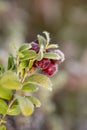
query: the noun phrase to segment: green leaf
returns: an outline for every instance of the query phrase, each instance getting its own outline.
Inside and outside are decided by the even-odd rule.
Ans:
[[[50,90],[52,90],[52,84],[49,78],[46,76],[42,74],[33,74],[30,76],[26,77],[25,82],[26,83],[30,83],[44,87]]]
[[[38,40],[40,45],[43,45],[44,49],[46,45],[46,40],[43,36],[39,35],[37,35]]]
[[[20,77],[24,75],[25,71],[25,70],[28,66],[29,62],[27,61],[21,61],[18,67],[18,74],[20,74]]]
[[[51,52],[47,52],[49,53],[44,53],[44,56],[42,57],[50,59],[59,60],[60,57],[55,53]]]
[[[39,88],[34,85],[30,83],[26,83],[28,84],[24,84],[22,88],[23,91],[30,92],[36,92],[38,89]]]
[[[40,49],[37,57],[37,60],[41,60],[43,57],[43,53],[46,46],[46,40],[43,36],[39,35],[37,37],[40,45]]]
[[[7,70],[11,70],[9,69],[13,70],[15,66],[14,62],[14,58],[11,53],[8,58],[8,61]]]
[[[8,107],[5,101],[1,99],[0,100],[0,114],[6,114],[7,109]]]
[[[35,97],[31,96],[27,96],[27,97],[33,104],[34,105],[37,107],[40,107],[41,106],[41,102]]]
[[[5,100],[10,100],[12,96],[12,90],[7,90],[9,89],[3,88],[0,84],[0,98],[7,99]]]
[[[56,44],[51,44],[49,45],[48,45],[46,49],[51,49],[58,48],[58,45]]]
[[[0,126],[0,130],[6,130],[6,126],[2,125]]]
[[[33,50],[26,50],[21,53],[25,56],[28,55],[29,56],[32,51]],[[34,49],[33,52],[35,52]]]
[[[4,72],[4,68],[2,64],[0,64],[0,73],[3,73]]]
[[[8,109],[7,114],[10,115],[19,115],[20,113],[20,109],[19,105],[13,105],[12,107]]]
[[[29,101],[26,97],[18,96],[17,94],[16,98],[17,97],[21,111],[24,116],[28,116],[32,114],[34,110],[34,107],[31,101]]]
[[[39,61],[43,58],[44,47],[41,43],[39,53],[37,55],[36,60],[40,60]]]
[[[19,52],[22,52],[31,48],[31,45],[28,43],[27,45],[26,43],[24,44],[19,48]]]
[[[27,50],[22,53],[23,55],[24,56],[19,59],[22,61],[23,61],[36,58],[37,55],[35,51],[33,50]]]
[[[42,32],[45,34],[47,42],[47,46],[50,42],[50,34],[46,31]]]
[[[30,68],[28,69],[32,68],[33,64],[34,64],[34,60],[30,60],[29,63],[28,67]]]
[[[26,68],[28,66],[28,62],[27,61],[23,61],[19,64],[18,68],[19,70],[22,69]]]
[[[0,85],[5,88],[10,89],[21,89],[22,87],[22,86],[19,80],[18,79],[17,75],[13,72],[9,71],[5,72],[2,76],[2,77],[0,81]]]
[[[20,58],[25,56],[21,53],[23,52],[17,52],[17,56]]]

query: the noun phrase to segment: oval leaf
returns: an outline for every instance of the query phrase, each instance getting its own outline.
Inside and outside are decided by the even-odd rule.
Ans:
[[[23,55],[24,56],[19,59],[22,61],[23,61],[31,59],[36,58],[37,55],[35,51],[33,50],[27,50],[22,53]]]
[[[60,55],[59,57],[56,53],[48,52],[49,53],[44,53],[44,56],[42,57],[50,59],[59,60],[60,59]]]
[[[13,105],[10,109],[9,107],[7,114],[10,115],[19,115],[20,114],[20,110],[19,105]]]
[[[0,81],[1,86],[5,87],[3,88],[12,89],[21,89],[22,86],[18,79],[17,75],[13,72],[7,71],[9,72],[4,73]]]
[[[41,102],[35,97],[31,96],[27,96],[27,97],[36,107],[40,107],[41,106]]]
[[[2,125],[0,126],[0,130],[6,130],[6,126]]]
[[[30,60],[29,63],[28,67],[29,69],[32,68],[33,64],[34,64],[34,60]]]
[[[6,114],[7,109],[8,107],[5,101],[1,99],[0,100],[0,114]]]
[[[22,88],[23,91],[30,92],[36,92],[38,89],[39,88],[34,85],[30,83],[26,83],[28,84],[24,84]]]
[[[50,42],[50,34],[46,31],[42,32],[45,34],[47,42],[47,46]]]
[[[47,46],[46,49],[49,49],[58,48],[58,45],[56,44],[51,44]]]
[[[24,116],[28,116],[32,114],[34,110],[34,107],[31,101],[30,101],[25,97],[17,96],[17,97],[21,111]]]
[[[15,67],[14,61],[14,57],[10,54],[8,58],[8,62],[7,69],[8,70],[12,69],[12,71]]]
[[[22,61],[19,65],[18,69],[20,70],[26,68],[28,66],[28,62],[26,61]]]
[[[45,49],[46,44],[46,40],[43,36],[39,35],[37,35],[38,41],[41,46],[42,44]]]
[[[25,79],[25,83],[30,83],[44,87],[50,90],[52,90],[52,84],[49,78],[46,76],[42,74],[34,74],[30,76],[29,76]]]
[[[37,55],[36,60],[41,60],[43,57],[44,53],[42,52],[44,52],[44,48],[43,44],[40,44],[40,49],[38,54]]]
[[[7,99],[5,100],[10,100],[12,96],[12,90],[7,90],[9,89],[3,88],[1,85],[0,88],[0,98]]]
[[[19,48],[19,52],[22,52],[31,48],[31,45],[29,44],[24,44]]]
[[[4,72],[4,68],[2,64],[0,64],[0,73]]]

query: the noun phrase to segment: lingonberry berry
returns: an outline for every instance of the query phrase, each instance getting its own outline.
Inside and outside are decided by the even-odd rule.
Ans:
[[[44,69],[46,69],[49,65],[51,61],[49,60],[51,59],[44,58],[43,59],[39,61],[35,61],[35,63],[36,67],[37,67],[43,70]]]
[[[49,76],[53,76],[55,73],[56,75],[56,73],[58,69],[58,68],[57,64],[50,63],[48,67],[46,69],[42,70],[43,73]]]

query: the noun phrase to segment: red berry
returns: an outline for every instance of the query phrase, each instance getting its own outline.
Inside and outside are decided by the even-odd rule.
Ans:
[[[37,42],[33,42],[32,41],[30,50],[34,50],[38,53],[40,48],[38,43]]]
[[[50,63],[48,67],[45,69],[41,71],[43,72],[47,75],[49,76],[53,76],[55,73],[56,75],[56,73],[58,69],[58,68],[57,64]]]
[[[51,59],[51,63],[55,64],[56,62],[57,64],[57,60]]]
[[[50,59],[43,58],[41,61],[35,61],[35,63],[36,67],[37,67],[43,70],[44,69],[46,69],[49,65],[51,61],[50,60]]]

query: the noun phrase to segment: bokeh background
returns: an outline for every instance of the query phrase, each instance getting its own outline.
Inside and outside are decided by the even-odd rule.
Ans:
[[[53,91],[49,92],[46,90],[42,89],[38,92],[37,96],[38,96],[42,103],[41,108],[35,110],[34,114],[30,117],[25,117],[21,115],[14,117],[7,117],[7,130],[87,130],[87,0],[0,0],[0,63],[3,63],[5,65],[8,53],[12,50],[13,52],[11,45],[13,45],[13,50],[17,43],[17,47],[22,43],[30,42],[36,39],[37,34],[41,34],[45,30],[51,33],[51,43],[58,44],[60,49],[64,52],[66,59],[59,68],[59,73],[54,76],[51,79],[53,83]]]

